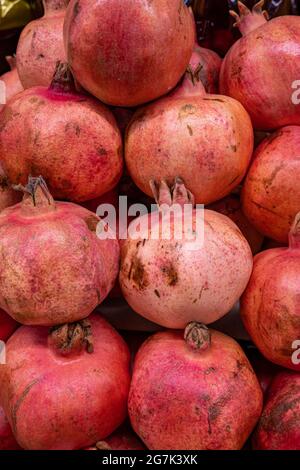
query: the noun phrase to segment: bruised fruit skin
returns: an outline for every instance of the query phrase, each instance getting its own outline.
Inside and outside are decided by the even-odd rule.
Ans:
[[[251,248],[253,255],[260,251],[264,238],[253,226],[248,220],[242,211],[239,195],[231,194],[225,198],[208,206],[207,208],[228,216],[239,228],[247,240]]]
[[[9,182],[7,177],[4,172],[2,167],[0,163],[0,212],[6,208],[20,202],[21,198],[22,198],[20,194],[12,188]]]
[[[14,437],[10,426],[2,408],[0,406],[0,451],[5,450],[19,450],[20,448],[16,441]]]
[[[207,93],[212,93],[210,94],[218,93],[219,89],[219,77],[222,60],[217,53],[209,49],[201,47],[196,43],[194,48],[194,52],[193,56],[194,58],[198,57],[197,66],[199,69],[199,77]]]
[[[203,326],[194,323],[188,326],[189,331],[184,342],[182,332],[166,331],[155,335],[146,341],[139,351],[135,362],[129,397],[129,414],[133,428],[150,450],[236,450],[241,449],[252,431],[260,415],[262,407],[262,394],[258,381],[248,360],[239,345],[232,338],[213,330],[203,332]]]
[[[242,192],[242,207],[244,213],[257,230],[266,236],[282,243],[286,243],[288,239],[288,234],[295,217],[300,208],[300,188],[299,184],[300,174],[300,126],[289,126],[279,130],[263,141],[255,152],[253,161],[246,178]]]
[[[113,286],[118,273],[119,261],[119,245],[117,239],[103,240],[97,236],[104,229],[104,225],[95,214],[82,207],[71,203],[55,202],[40,178],[32,178],[25,189],[23,202],[0,213],[0,249],[2,260],[0,267],[0,306],[16,320],[25,325],[52,325],[79,320],[88,316],[98,304],[102,302]]]
[[[129,236],[121,245],[121,266],[119,279],[124,297],[135,312],[160,325],[170,328],[184,328],[188,322],[193,320],[208,324],[217,320],[230,311],[246,287],[252,270],[252,254],[248,243],[236,225],[227,216],[208,210],[192,209],[192,196],[186,189],[181,180],[177,179],[172,194],[164,181],[160,185],[157,200],[161,210],[139,218],[133,221],[129,227]],[[183,206],[190,203],[191,215],[191,229],[196,236],[191,238],[189,228],[184,226],[185,222],[181,211],[172,213],[176,205]],[[134,227],[138,229],[138,234],[131,233]],[[178,226],[182,230],[178,234]],[[202,240],[202,226],[204,231]]]
[[[18,327],[18,323],[14,320],[4,311],[0,309],[0,341],[6,341],[13,333]]]
[[[18,72],[23,86],[25,89],[37,86],[49,86],[54,72],[57,61],[66,61],[66,57],[63,40],[63,27],[66,10],[69,0],[43,0],[44,10],[44,16],[31,22],[25,26],[22,32],[18,43],[16,55]]]
[[[112,435],[108,437],[104,440],[97,442],[96,446],[86,450],[146,450],[146,448],[137,436],[136,436],[128,425],[123,425],[116,431]]]
[[[71,0],[67,11],[64,29],[65,45],[68,61],[79,83],[88,91],[103,102],[116,106],[136,106],[155,99],[171,90],[178,82],[184,73],[190,58],[195,40],[195,25],[194,20],[183,0],[150,0]]]
[[[300,338],[300,213],[299,213],[290,232],[290,242],[288,248],[276,248],[261,252],[254,259],[254,268],[248,286],[241,299],[241,316],[248,333],[262,354],[270,361],[287,368],[300,371],[300,364],[293,362],[293,347],[294,341]]]
[[[10,66],[11,70],[0,76],[0,81],[3,81],[5,85],[5,99],[7,103],[13,96],[23,91],[23,87],[20,81],[16,67],[16,61],[15,57],[7,56],[6,59]],[[1,101],[0,106],[0,112],[4,106]]]
[[[194,194],[196,203],[208,204],[227,196],[241,182],[249,165],[253,149],[253,131],[250,119],[241,104],[231,98],[219,95],[207,95],[199,77],[199,57],[194,52],[183,83],[171,94],[137,111],[133,117],[127,130],[125,145],[125,158],[128,171],[136,185],[147,195],[152,196],[149,181],[163,179],[171,185],[176,175],[182,177],[190,191]]]
[[[89,320],[55,329],[50,334],[47,327],[20,327],[7,343],[7,364],[0,367],[0,380],[2,384],[0,392],[0,399],[16,438],[21,447],[27,450],[73,450],[88,447],[110,435],[125,419],[127,411],[127,400],[130,381],[129,365],[130,357],[126,344],[115,330],[99,315],[92,315]],[[87,350],[84,346],[87,340],[89,340]]]
[[[254,435],[252,443],[255,450],[299,450],[300,446],[300,429],[299,425],[300,419],[300,374],[288,371],[283,371],[275,377],[269,390],[266,404]]]
[[[260,130],[276,129],[283,126],[300,124],[300,104],[293,103],[292,95],[297,93],[293,83],[299,80],[300,72],[300,18],[296,16],[281,16],[273,19],[268,22],[262,9],[263,1],[260,1],[253,9],[252,13],[239,1],[240,16],[234,13],[237,20],[236,24],[241,32],[243,37],[232,46],[223,61],[220,77],[220,92],[239,100],[250,115],[255,129]]]
[[[26,90],[11,100],[0,116],[0,158],[7,175],[12,183],[16,184],[20,183],[25,184],[29,175],[34,176],[43,175],[54,197],[79,202],[94,199],[108,192],[116,186],[121,176],[123,167],[121,135],[112,113],[103,105],[91,97],[76,92],[72,76],[66,64],[58,64],[50,88],[37,87]]]

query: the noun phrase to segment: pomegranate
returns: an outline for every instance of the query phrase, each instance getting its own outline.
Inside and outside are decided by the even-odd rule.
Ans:
[[[255,257],[253,272],[246,290],[241,298],[241,313],[244,324],[253,341],[264,356],[269,360],[281,366],[300,371],[300,365],[293,361],[294,341],[300,338],[300,213],[299,213],[290,232],[289,248],[276,248],[261,252]]]
[[[196,62],[196,69],[200,79],[207,93],[217,94],[219,90],[219,77],[222,60],[217,53],[209,49],[200,46],[196,43],[194,48],[194,52],[193,57]],[[192,65],[190,63],[190,68]]]
[[[13,435],[11,428],[9,424],[2,408],[0,406],[0,451],[5,450],[16,450],[20,449]]]
[[[300,208],[300,187],[298,183],[300,176],[300,126],[289,126],[279,130],[261,143],[256,151],[242,191],[242,208],[246,216],[256,229],[266,236],[282,243],[286,243],[288,239],[288,234],[294,219]]]
[[[4,82],[5,88],[5,102],[7,102],[14,96],[20,92],[23,91],[23,87],[20,81],[16,67],[16,62],[15,57],[7,56],[6,59],[12,70],[0,76],[0,81]],[[4,105],[0,99],[0,112]]]
[[[232,338],[213,330],[209,330],[203,325],[192,322],[186,327],[184,341],[182,332],[167,331],[156,334],[146,341],[139,351],[135,362],[129,397],[129,414],[133,428],[150,450],[236,450],[241,449],[252,431],[260,415],[262,407],[262,392],[251,365],[240,347]]]
[[[109,6],[107,0],[71,0],[67,11],[64,29],[67,57],[76,78],[84,88],[103,102],[116,106],[136,106],[162,96],[174,87],[184,73],[190,58],[195,40],[195,25],[194,20],[183,0],[150,0],[109,0]]]
[[[67,64],[58,64],[50,88],[37,87],[27,90],[13,98],[0,115],[0,157],[7,175],[12,183],[16,184],[20,183],[25,184],[29,175],[36,176],[43,175],[54,197],[80,202],[90,200],[103,195],[116,186],[122,174],[122,145],[121,136],[112,113],[103,105],[92,98],[76,92],[72,76]]]
[[[300,374],[288,371],[283,371],[275,377],[269,390],[268,397],[261,417],[253,439],[253,446],[255,450],[299,450],[300,446],[300,429],[299,425],[300,419]]]
[[[137,436],[136,436],[128,425],[123,425],[109,437],[102,441],[97,442],[95,446],[86,450],[119,450],[117,451],[124,450],[145,450],[146,448]]]
[[[4,209],[15,204],[21,200],[21,194],[16,191],[12,188],[6,176],[0,162],[0,212]]]
[[[190,228],[186,223],[186,219],[181,209],[192,201],[192,196],[186,189],[181,180],[177,179],[172,194],[165,182],[160,184],[157,200],[160,207],[160,211],[144,215],[132,222],[129,228],[129,235],[122,245],[121,256],[120,284],[125,298],[133,310],[150,320],[168,328],[184,328],[188,322],[195,320],[208,324],[215,321],[227,313],[239,298],[247,285],[252,269],[252,255],[248,243],[236,225],[227,217],[211,210],[190,209]],[[137,228],[138,233],[131,235],[133,226]],[[198,238],[189,237],[190,233],[197,234]],[[201,237],[202,227],[204,227],[203,241]],[[188,207],[192,208],[192,203]]]
[[[128,349],[125,343],[115,330],[99,315],[92,315],[88,320],[53,328],[49,336],[46,327],[20,327],[7,343],[7,364],[0,367],[0,380],[2,384],[0,398],[17,441],[24,449],[35,450],[69,450],[85,448],[107,437],[124,421],[127,411],[127,400],[130,381],[129,363],[130,359]]]
[[[102,239],[98,237],[104,229],[104,225],[94,213],[72,203],[54,202],[44,182],[41,178],[30,178],[28,185],[24,188],[25,194],[22,203],[0,212],[0,248],[2,255],[2,262],[0,266],[0,306],[16,320],[25,325],[53,325],[80,320],[88,316],[98,304],[102,302],[113,286],[118,273],[119,257],[119,245],[116,239]],[[105,225],[105,230],[109,230]]]
[[[300,124],[300,104],[292,99],[294,83],[299,80],[300,74],[300,18],[296,16],[280,16],[267,22],[267,14],[261,10],[265,1],[261,0],[256,4],[251,12],[242,2],[238,2],[240,15],[233,13],[237,20],[236,24],[243,36],[231,48],[223,61],[220,77],[220,87],[221,93],[228,95],[240,101],[250,115],[255,129],[262,130],[276,129],[283,126]]]
[[[66,10],[69,0],[43,0],[44,10],[44,16],[29,23],[23,30],[19,40],[16,54],[18,71],[23,87],[28,88],[38,86],[49,86],[54,72],[57,61],[66,61],[66,56],[63,41],[63,26]]]
[[[136,185],[145,193],[152,196],[149,184],[150,179],[165,179],[170,185],[176,176],[181,176],[194,196],[197,203],[209,204],[226,196],[241,182],[246,172],[253,150],[253,131],[250,118],[240,103],[230,98],[217,95],[207,95],[199,76],[199,56],[194,53],[191,60],[189,69],[181,86],[172,94],[137,111],[127,129],[125,155],[128,170]]]
[[[253,226],[248,220],[245,216],[241,208],[241,204],[240,199],[238,194],[231,194],[225,198],[208,206],[208,209],[210,209],[225,215],[229,217],[239,228],[247,240],[250,246],[253,254],[255,254],[260,251],[264,238]]]
[[[0,309],[0,341],[6,341],[13,333],[17,328],[18,327],[18,323],[11,318],[6,312]]]

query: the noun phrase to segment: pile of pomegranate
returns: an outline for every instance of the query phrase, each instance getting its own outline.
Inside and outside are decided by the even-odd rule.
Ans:
[[[196,37],[195,19],[188,0],[43,0],[44,16],[25,25],[13,56],[6,57],[11,68],[0,79],[0,450],[93,450],[112,454],[116,451],[300,450],[300,16],[294,15],[269,16],[262,1],[241,3],[230,13],[238,30],[233,44],[222,58]],[[98,454],[83,452],[88,458]]]

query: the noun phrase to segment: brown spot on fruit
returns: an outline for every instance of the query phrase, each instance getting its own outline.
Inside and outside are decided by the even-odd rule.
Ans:
[[[171,286],[175,286],[178,282],[178,274],[176,270],[173,265],[174,264],[170,264],[162,266],[161,270],[162,272],[165,276],[167,280],[168,285]]]
[[[142,290],[149,285],[148,284],[148,283],[146,274],[144,266],[140,259],[136,256],[132,261],[132,262],[129,273],[129,279],[133,279],[132,280],[140,290]]]
[[[84,220],[87,226],[90,231],[96,233],[98,222],[99,224],[99,219],[95,216],[92,215],[87,217]]]
[[[97,150],[98,155],[101,156],[107,156],[107,152],[105,148],[103,147],[99,147]]]

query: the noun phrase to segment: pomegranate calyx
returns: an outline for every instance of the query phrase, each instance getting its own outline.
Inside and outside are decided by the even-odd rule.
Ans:
[[[230,10],[230,14],[235,20],[234,27],[238,27],[240,31],[243,36],[247,34],[256,29],[267,22],[269,18],[267,11],[263,10],[264,0],[260,0],[260,1],[256,3],[252,9],[252,11],[239,0],[238,5],[239,13],[237,13],[233,10]]]
[[[82,321],[61,325],[52,327],[50,330],[49,339],[50,345],[61,354],[65,356],[76,353],[80,353],[85,349],[89,353],[93,353],[94,349],[93,344],[93,339],[91,329],[91,323],[87,320],[82,320]]]
[[[96,450],[112,450],[111,446],[104,441],[101,441],[97,442],[95,446],[96,448]]]
[[[171,206],[176,204],[182,207],[186,204],[190,204],[194,205],[194,197],[192,193],[187,189],[182,178],[176,177],[172,189],[164,179],[159,182],[152,180],[149,182],[155,201],[159,207],[163,205]]]
[[[46,207],[55,208],[55,203],[49,191],[46,183],[42,176],[36,177],[29,176],[27,185],[18,184],[11,187],[17,191],[21,191],[25,194],[21,205],[25,208],[31,207],[46,208]]]
[[[211,334],[207,326],[203,324],[196,322],[190,322],[185,329],[184,333],[184,337],[185,341],[189,348],[193,350],[199,351],[203,351],[207,350],[210,346],[211,342]]]
[[[55,70],[49,89],[57,93],[77,93],[75,82],[70,68],[68,63],[57,61]]]

